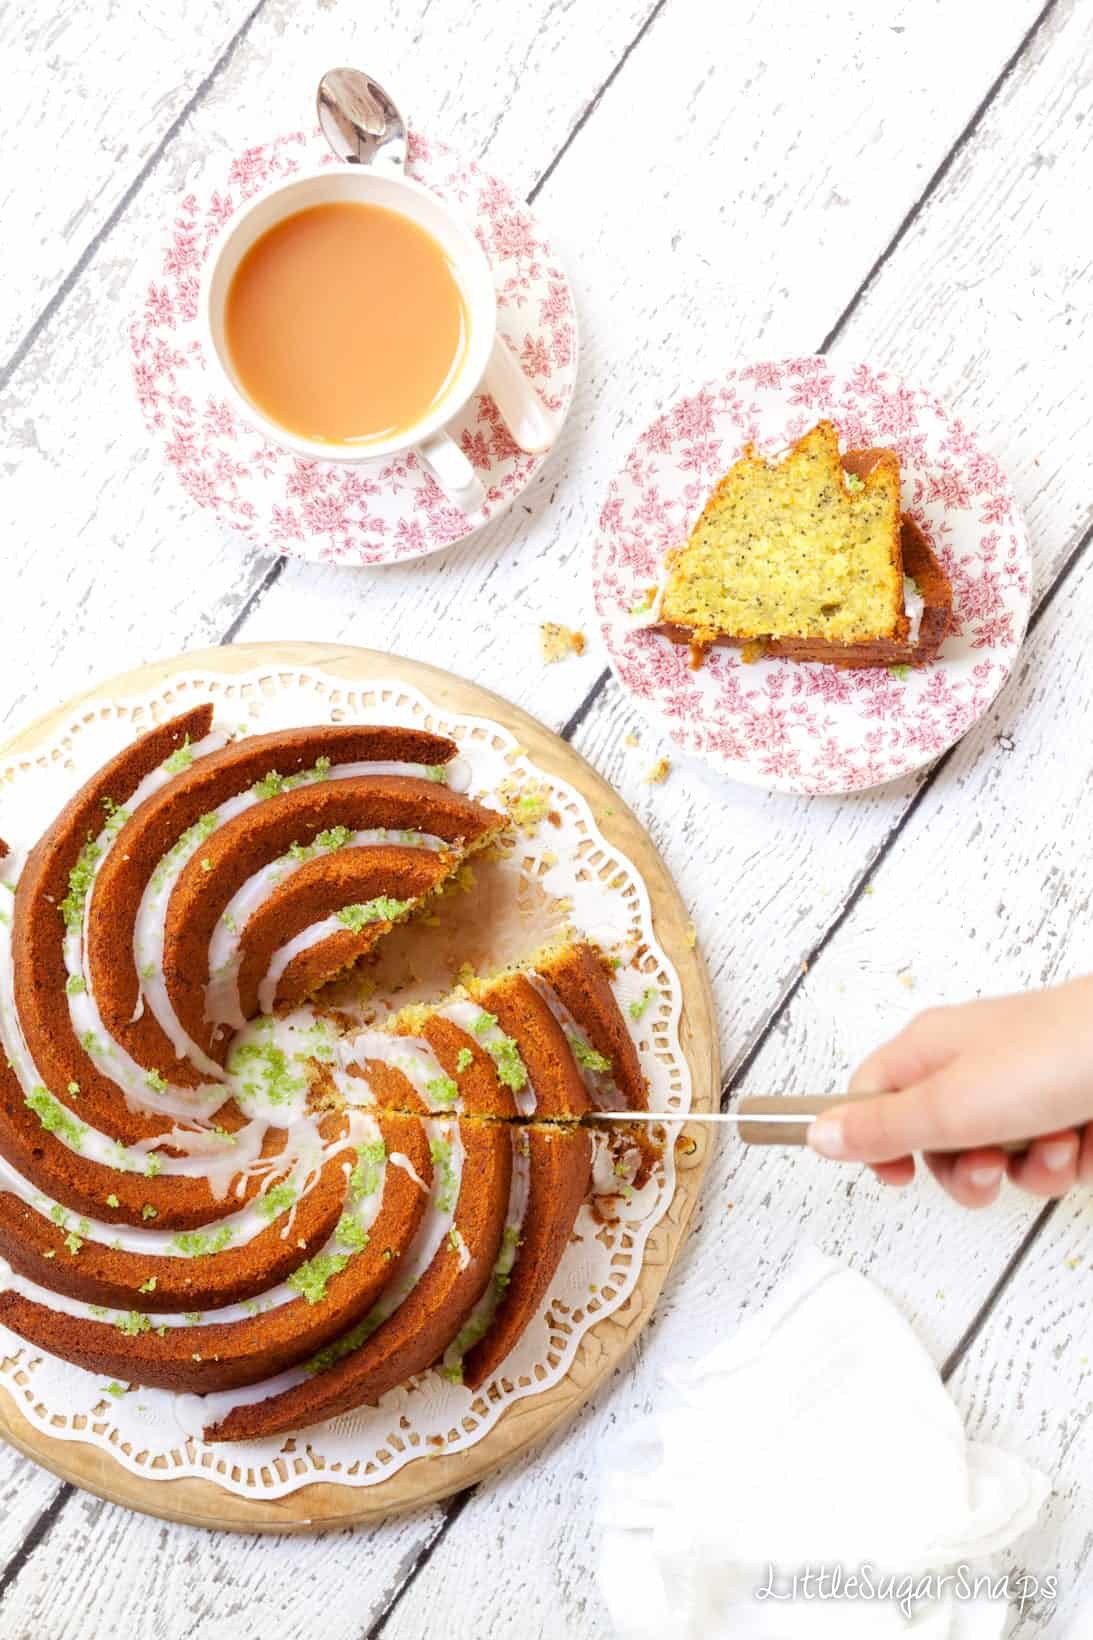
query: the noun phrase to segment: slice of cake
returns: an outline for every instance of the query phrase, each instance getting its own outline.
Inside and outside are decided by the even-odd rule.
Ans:
[[[714,644],[742,645],[750,659],[766,653],[851,666],[918,664],[935,655],[950,625],[951,587],[919,529],[900,513],[900,465],[893,451],[878,449],[840,454],[838,431],[826,420],[804,435],[781,461],[769,462],[751,445],[716,486],[687,542],[671,556],[657,616],[657,629],[675,641],[690,644],[698,662]],[[904,573],[915,573],[926,608],[914,637],[904,603]]]

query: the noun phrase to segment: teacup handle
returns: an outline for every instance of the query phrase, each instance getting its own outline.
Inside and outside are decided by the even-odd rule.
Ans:
[[[469,515],[476,513],[484,506],[486,499],[485,490],[471,463],[448,433],[441,430],[416,446],[416,452],[453,503]]]
[[[559,418],[545,406],[516,359],[501,337],[497,335],[486,370],[483,384],[492,397],[516,444],[526,453],[539,454],[551,448],[561,427]]]

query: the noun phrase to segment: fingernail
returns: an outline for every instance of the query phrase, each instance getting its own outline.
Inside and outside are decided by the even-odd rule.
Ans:
[[[1052,1172],[1060,1172],[1068,1168],[1073,1163],[1075,1152],[1074,1141],[1067,1139],[1045,1144],[1040,1151],[1040,1155],[1045,1167]]]
[[[847,1153],[844,1139],[842,1122],[837,1118],[829,1117],[815,1120],[809,1125],[807,1137],[809,1145],[820,1154],[830,1159],[844,1159]]]
[[[993,1186],[1000,1180],[1002,1171],[997,1165],[979,1167],[971,1170],[968,1176],[972,1185],[978,1189],[985,1190]]]

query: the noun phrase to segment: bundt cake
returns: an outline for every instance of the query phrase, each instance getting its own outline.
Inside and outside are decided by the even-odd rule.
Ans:
[[[743,646],[747,655],[767,654],[854,667],[923,663],[936,655],[950,627],[952,600],[951,585],[919,526],[900,510],[900,459],[887,449],[854,450],[840,456],[838,430],[823,420],[797,441],[781,461],[767,462],[751,445],[715,487],[686,543],[671,554],[655,620],[656,631],[690,646],[697,662],[715,644]],[[904,575],[914,580],[924,605],[914,636],[904,602]]]
[[[605,957],[591,944],[569,939],[496,976],[362,1030],[309,999],[444,888],[470,854],[499,838],[507,817],[467,795],[454,742],[408,728],[331,726],[233,738],[217,731],[205,704],[143,734],[81,788],[21,864],[0,845],[0,876],[15,893],[0,930],[0,1322],[36,1346],[113,1379],[197,1394],[241,1391],[209,1415],[209,1438],[228,1441],[279,1434],[365,1404],[433,1366],[473,1390],[492,1379],[542,1304],[589,1189],[594,1141],[582,1119],[597,1106],[645,1108],[646,1088]],[[653,1152],[642,1138],[622,1189],[641,1182]]]

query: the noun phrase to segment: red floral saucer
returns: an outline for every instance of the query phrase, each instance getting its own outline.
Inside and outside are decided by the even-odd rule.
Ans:
[[[803,794],[845,793],[899,778],[936,759],[984,713],[1014,667],[1031,603],[1027,529],[1004,474],[966,426],[924,391],[907,387],[886,372],[816,356],[744,366],[676,401],[645,430],[609,488],[594,549],[594,598],[613,666],[622,686],[686,749],[735,779],[764,788]],[[668,549],[686,537],[714,484],[750,441],[770,455],[782,449],[824,417],[836,422],[848,447],[887,446],[901,456],[903,508],[913,515],[947,568],[954,590],[954,628],[936,661],[919,669],[900,667],[853,671],[774,658],[746,664],[736,650],[715,649],[697,672],[691,668],[689,652],[641,625],[642,608]]]
[[[504,511],[532,480],[547,457],[519,451],[487,393],[477,395],[450,429],[479,473],[487,492],[486,506],[470,517],[453,505],[413,454],[348,465],[303,460],[263,439],[217,392],[215,378],[207,374],[197,318],[201,267],[225,222],[252,196],[295,170],[333,159],[319,133],[298,131],[237,155],[226,174],[184,197],[139,314],[129,324],[135,386],[146,424],[189,496],[256,545],[291,556],[351,565],[373,565],[421,557],[455,544]],[[406,172],[458,209],[471,224],[494,270],[498,296],[498,327],[546,405],[563,417],[570,406],[577,370],[577,317],[566,277],[531,214],[504,183],[454,154],[446,145],[412,134]]]

